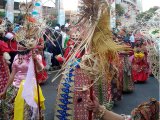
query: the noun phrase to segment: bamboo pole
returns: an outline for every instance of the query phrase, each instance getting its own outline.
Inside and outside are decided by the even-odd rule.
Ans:
[[[35,59],[33,61],[34,65],[34,69],[36,80],[37,89],[38,99],[38,111],[39,115],[38,113],[39,117],[39,120],[42,120],[41,116],[41,112],[40,99],[39,86],[37,74],[37,69]],[[32,54],[34,54],[34,51],[32,49]]]

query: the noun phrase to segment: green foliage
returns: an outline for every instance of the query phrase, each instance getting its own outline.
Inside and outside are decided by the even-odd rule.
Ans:
[[[125,11],[123,7],[119,4],[116,4],[116,16],[120,17],[124,15]]]
[[[1,18],[5,17],[5,12],[0,12],[0,17],[3,17]]]
[[[154,7],[152,8],[151,8],[148,10],[137,15],[136,19],[138,20],[136,21],[142,21],[143,22],[148,21],[152,18],[156,11],[157,9],[158,11],[159,7]]]
[[[154,35],[159,33],[160,31],[160,30],[156,29],[157,30],[152,31],[153,36]]]

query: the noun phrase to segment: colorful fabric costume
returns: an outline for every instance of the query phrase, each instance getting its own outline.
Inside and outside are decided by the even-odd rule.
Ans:
[[[159,120],[159,102],[153,98],[151,98],[149,102],[146,102],[140,105],[131,112],[132,118],[134,120]]]
[[[41,38],[40,37],[37,47],[36,45],[36,49],[37,49],[39,54],[40,54],[42,58],[41,57],[43,65],[45,68],[46,66],[46,62],[44,58],[44,51],[43,53],[44,45],[43,47],[44,43],[44,40]],[[38,73],[37,74],[37,79],[39,84],[44,83],[45,83],[48,77],[48,75],[45,69],[42,69],[44,70]]]
[[[113,85],[117,79],[117,71],[115,67],[111,67],[111,63],[116,61],[118,57],[118,51],[124,50],[124,46],[120,46],[115,43],[112,38],[112,34],[109,27],[110,14],[107,3],[103,2],[99,0],[86,0],[81,2],[83,6],[81,13],[83,16],[79,23],[78,22],[77,26],[81,27],[76,29],[81,33],[77,39],[80,38],[80,43],[75,42],[75,47],[69,48],[68,53],[72,48],[73,53],[68,54],[67,62],[62,65],[64,68],[63,78],[60,84],[58,92],[56,109],[55,114],[55,120],[90,120],[94,119],[90,113],[85,109],[84,104],[88,95],[92,96],[93,91],[91,85],[93,87],[92,82],[96,83],[99,79],[103,79],[103,76],[106,81],[102,80],[98,83],[103,84],[103,82],[108,84],[107,88],[103,87],[95,92],[102,94],[107,90],[106,95],[98,96],[101,99],[106,99],[101,103],[106,102],[108,98],[112,98],[112,93],[115,89],[111,85],[112,80],[114,81]],[[86,53],[79,64],[80,68],[77,68],[77,65],[75,65],[75,61],[77,61],[76,55],[78,51],[83,51],[81,50],[85,49]],[[77,90],[78,87],[81,90]],[[110,73],[110,69],[111,71],[113,73]],[[116,96],[113,97],[116,99]]]
[[[0,47],[1,45],[0,50],[0,93],[3,92],[4,89],[9,79],[10,72],[9,69],[8,65],[5,59],[4,58],[3,54],[4,52],[8,52],[9,50],[7,43],[4,42],[0,40]]]
[[[132,78],[134,82],[141,81],[139,82],[144,82],[148,79],[149,75],[149,65],[145,56],[145,54],[140,52],[141,53],[135,53],[134,57],[132,61]]]
[[[131,63],[130,58],[129,60],[130,54],[128,53],[121,53],[120,55],[121,67],[119,69],[120,73],[121,71],[120,77],[122,81],[123,88],[123,92],[130,92],[134,90],[134,84],[132,79],[131,70]]]
[[[24,80],[25,80],[27,73],[28,69],[28,65],[30,58],[31,55],[29,54],[25,55],[19,55],[15,56],[14,63],[13,61],[12,68],[16,73],[14,77],[14,79],[13,83],[8,89],[6,95],[6,99],[2,100],[1,106],[2,108],[2,116],[0,116],[0,119],[5,120],[13,120],[14,116],[14,102],[18,92],[20,85],[23,79]],[[33,112],[31,108],[25,103],[24,112],[24,120],[28,120],[31,119],[32,115],[32,111]],[[38,60],[41,64],[42,66],[42,60],[41,56],[37,56]]]

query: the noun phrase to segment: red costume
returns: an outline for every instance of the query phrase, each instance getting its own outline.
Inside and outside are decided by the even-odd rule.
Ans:
[[[134,82],[141,81],[139,82],[143,82],[147,80],[149,76],[149,65],[146,59],[144,58],[146,57],[142,58],[138,58],[134,57],[132,61],[132,78]]]
[[[39,53],[42,57],[42,62],[44,67],[46,67],[46,64],[43,53],[44,45],[44,40],[41,38],[40,37],[37,47],[36,45],[36,50],[37,48]],[[48,75],[45,69],[44,70],[38,73],[37,74],[37,79],[39,83],[40,84],[46,82],[46,81],[48,77]]]
[[[71,54],[71,51],[74,46],[75,42],[74,41],[70,39],[67,43],[67,47],[64,54],[64,59],[65,57],[66,61],[68,60]]]
[[[8,44],[3,41],[0,40],[0,47],[1,45],[0,50],[0,93],[3,92],[4,89],[6,85],[8,80],[9,80],[9,76],[10,72],[9,73],[8,63],[7,65],[5,58],[4,60],[3,53],[5,52],[9,52],[10,51],[8,47]]]

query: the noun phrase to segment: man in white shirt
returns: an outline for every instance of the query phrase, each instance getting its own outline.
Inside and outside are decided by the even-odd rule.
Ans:
[[[65,41],[67,35],[65,31],[65,26],[63,24],[61,27],[62,40],[62,49],[66,48],[64,47]]]
[[[129,39],[130,41],[131,47],[134,48],[135,44],[135,38],[133,33],[132,32]]]
[[[70,25],[70,20],[68,18],[66,21],[65,28],[68,28]]]

